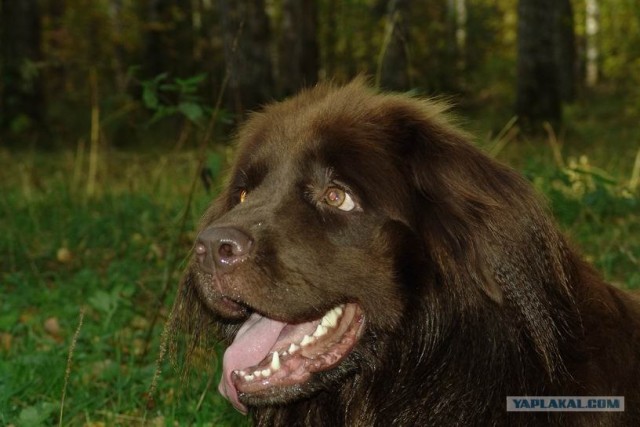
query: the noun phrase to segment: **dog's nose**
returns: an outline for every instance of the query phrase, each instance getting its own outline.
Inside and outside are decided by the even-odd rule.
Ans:
[[[210,227],[202,231],[198,237],[195,248],[195,252],[198,263],[204,270],[210,272],[217,271],[223,273],[229,272],[248,257],[251,251],[253,244],[252,238],[244,232],[234,227]]]

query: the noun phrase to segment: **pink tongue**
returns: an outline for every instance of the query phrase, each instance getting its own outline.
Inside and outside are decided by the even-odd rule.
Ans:
[[[223,375],[218,388],[220,393],[229,400],[241,413],[246,413],[246,408],[238,399],[237,392],[231,380],[231,374],[235,370],[251,367],[262,361],[268,354],[270,350],[276,343],[279,336],[283,329],[288,324],[261,316],[254,312],[250,317],[242,326],[238,332],[233,342],[226,350],[223,357]]]

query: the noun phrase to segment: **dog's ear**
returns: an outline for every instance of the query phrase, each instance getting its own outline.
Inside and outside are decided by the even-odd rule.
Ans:
[[[396,96],[390,103],[389,125],[407,174],[407,179],[414,190],[417,226],[424,237],[425,245],[450,281],[468,284],[472,282],[495,302],[502,303],[505,286],[513,286],[503,273],[508,264],[519,270],[523,280],[566,284],[567,280],[561,260],[564,244],[529,183],[515,171],[489,157],[471,143],[469,137],[451,124],[445,117],[446,104]]]
[[[564,315],[548,312],[547,308],[565,304],[567,314],[573,305],[570,286],[572,270],[572,259],[566,243],[528,182],[516,172],[486,155],[469,142],[469,138],[444,119],[442,105],[397,96],[392,103],[389,125],[410,185],[413,189],[416,227],[424,238],[425,252],[432,257],[447,291],[452,292],[463,287],[467,292],[458,292],[459,301],[473,304],[477,299],[463,300],[472,286],[499,304],[509,304],[509,312],[519,317],[551,373],[555,369],[552,362],[557,352],[556,334],[566,329]]]
[[[424,101],[399,99],[401,106],[396,106],[392,133],[401,137],[395,140],[401,152],[409,182],[413,189],[417,225],[423,237],[427,250],[439,266],[447,281],[473,283],[489,298],[499,304],[503,303],[503,293],[492,267],[492,258],[499,257],[495,250],[500,240],[492,234],[502,210],[509,204],[516,210],[522,209],[509,196],[511,189],[503,188],[522,184],[519,177],[483,154],[468,142],[468,137],[446,121],[443,115],[446,105]]]

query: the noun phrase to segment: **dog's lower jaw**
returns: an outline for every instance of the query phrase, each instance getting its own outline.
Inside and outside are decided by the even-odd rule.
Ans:
[[[221,392],[241,411],[246,410],[245,405],[262,405],[276,403],[283,403],[309,396],[321,388],[326,379],[341,376],[345,370],[342,366],[352,353],[365,327],[365,315],[357,304],[350,303],[334,307],[321,318],[302,324],[290,324],[274,321],[254,313],[237,334],[233,344],[228,348],[224,358],[224,375],[220,387]]]

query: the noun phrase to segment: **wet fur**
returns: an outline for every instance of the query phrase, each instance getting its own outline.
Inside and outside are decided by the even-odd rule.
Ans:
[[[228,224],[246,229],[259,245],[250,265],[224,277],[210,278],[191,264],[184,274],[169,326],[173,352],[182,367],[194,363],[193,359],[218,341],[228,345],[251,309],[290,323],[311,320],[341,302],[358,301],[366,316],[366,331],[354,352],[335,370],[318,376],[304,389],[249,408],[256,426],[373,426],[522,425],[603,426],[640,425],[640,305],[631,296],[604,283],[564,240],[528,182],[511,169],[486,156],[444,119],[443,105],[402,95],[378,94],[358,80],[344,87],[318,86],[252,116],[238,134],[238,157],[226,188],[203,217],[201,229],[211,224]],[[625,395],[627,411],[623,413],[506,413],[505,408],[508,395]],[[335,212],[318,204],[314,194],[334,178],[348,185],[362,203],[362,213]],[[222,294],[243,303],[243,310],[226,311],[218,305]],[[248,187],[247,201],[238,205],[238,189]]]

